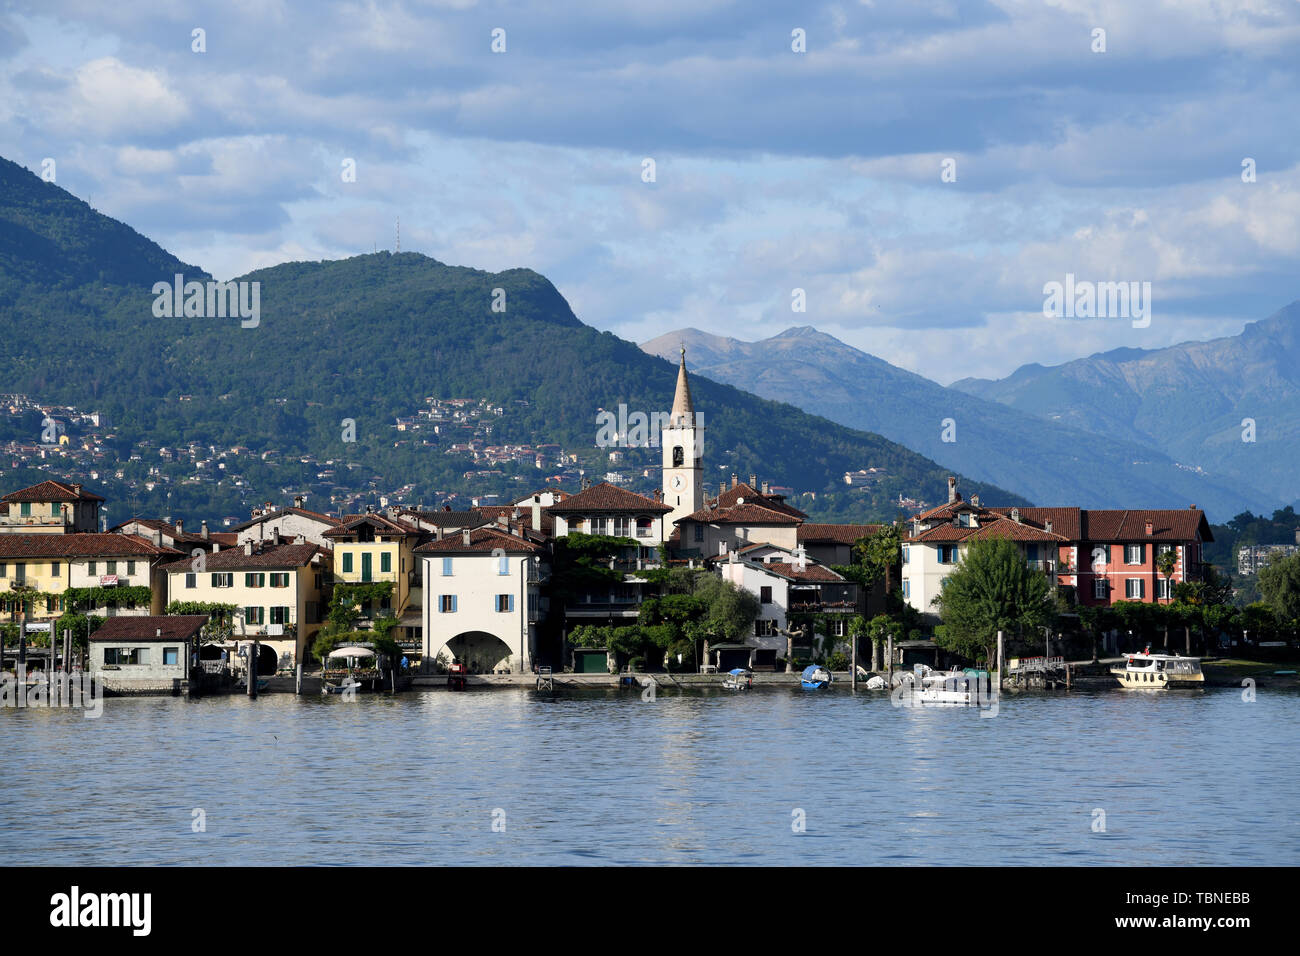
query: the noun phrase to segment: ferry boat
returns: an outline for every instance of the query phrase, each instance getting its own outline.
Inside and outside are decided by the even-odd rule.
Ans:
[[[1205,683],[1199,658],[1185,657],[1179,655],[1151,654],[1149,646],[1142,653],[1126,655],[1125,665],[1112,667],[1111,672],[1125,689],[1165,689],[1169,687],[1200,687]]]
[[[802,672],[801,686],[806,689],[822,689],[828,686],[833,679],[831,672],[827,669],[818,665],[810,665]]]
[[[753,673],[747,669],[743,668],[733,668],[723,680],[722,687],[735,690],[747,690],[752,687],[753,677]]]

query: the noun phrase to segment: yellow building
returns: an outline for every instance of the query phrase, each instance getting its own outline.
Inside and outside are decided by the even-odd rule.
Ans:
[[[395,617],[399,623],[392,636],[412,658],[418,657],[422,646],[422,595],[420,563],[414,554],[414,549],[428,534],[404,519],[373,513],[368,513],[345,519],[339,527],[325,531],[324,535],[333,545],[333,580],[335,585],[386,582],[393,583],[392,597],[386,600],[364,603],[358,626],[363,629],[371,627],[377,618]]]
[[[7,494],[0,499],[0,533],[33,534],[95,532],[99,530],[99,505],[106,499],[84,490],[80,484],[47,480],[36,485]]]

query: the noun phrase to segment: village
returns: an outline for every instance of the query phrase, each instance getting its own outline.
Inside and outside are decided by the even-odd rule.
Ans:
[[[1024,564],[1070,598],[1075,633],[1019,634],[1020,653],[1042,647],[1031,659],[1059,660],[1067,645],[1092,660],[1137,650],[1148,637],[1133,614],[1100,616],[1136,606],[1171,606],[1177,588],[1207,578],[1202,548],[1213,536],[1201,510],[1093,510],[1074,507],[1005,507],[965,498],[950,477],[947,501],[894,524],[817,524],[757,475],[705,488],[703,415],[694,405],[683,351],[670,412],[661,420],[662,487],[651,496],[585,478],[572,490],[551,484],[511,500],[429,510],[394,504],[346,515],[308,509],[301,495],[288,504],[264,503],[239,524],[132,517],[108,528],[103,498],[79,484],[51,479],[0,497],[0,597],[4,599],[5,669],[91,670],[115,693],[176,693],[182,690],[302,688],[304,679],[366,678],[373,687],[432,682],[531,682],[539,675],[606,675],[666,671],[684,678],[740,672],[772,681],[811,667],[864,679],[883,671],[1003,662],[1000,656],[957,653],[936,638],[944,629],[935,601],[969,549],[992,539],[1013,544]],[[399,428],[462,426],[468,402],[431,405],[427,417]],[[1174,652],[1206,652],[1216,635],[1174,634]],[[872,481],[867,470],[845,477],[849,484]],[[1166,621],[1162,650],[1172,647]]]

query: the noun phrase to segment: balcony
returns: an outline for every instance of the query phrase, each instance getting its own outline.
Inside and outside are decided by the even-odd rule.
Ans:
[[[0,528],[13,529],[62,529],[67,527],[71,524],[64,516],[40,515],[28,515],[0,514]]]
[[[1027,560],[1026,564],[1030,569],[1041,571],[1047,574],[1051,575],[1056,573],[1056,562],[1052,560],[1046,560],[1038,559],[1036,560]]]

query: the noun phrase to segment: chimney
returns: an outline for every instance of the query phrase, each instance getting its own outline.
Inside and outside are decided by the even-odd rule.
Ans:
[[[757,478],[755,474],[750,474],[748,484],[752,487],[757,487]]]
[[[502,527],[508,527],[508,520],[507,516],[503,513],[497,515],[497,524]]]
[[[305,544],[305,537],[299,533],[294,540],[294,544],[299,545]]]
[[[467,547],[471,544],[471,530],[468,528],[464,528],[462,534],[463,545]]]
[[[302,508],[304,499],[302,495],[296,495],[293,500],[294,500],[294,507],[300,509]]]
[[[161,530],[155,530],[154,535],[154,542],[157,547],[162,547],[162,534]]]
[[[156,627],[156,637],[161,638],[161,629],[160,627]]]
[[[443,530],[441,526],[435,526],[434,530],[435,536],[435,541],[441,541],[443,536]]]
[[[74,493],[78,496],[80,496],[82,492],[82,484],[78,483],[73,483],[71,487]]]
[[[770,493],[770,483],[767,481],[763,481],[761,489],[762,494],[766,496]]]
[[[214,554],[219,552],[221,547],[220,542],[213,542],[212,551]]]
[[[1045,522],[1045,530],[1050,534],[1053,530],[1053,523],[1051,519],[1047,519]]]
[[[947,478],[948,488],[948,503],[950,504],[955,503],[957,499],[956,492],[957,481],[956,477],[951,476]]]
[[[175,527],[178,535],[183,534],[183,518],[178,518],[175,523]]]
[[[1150,537],[1153,533],[1153,523],[1150,519],[1145,522],[1145,534]]]
[[[210,534],[209,528],[206,520],[201,520],[200,534],[203,540],[209,540]]]
[[[980,507],[980,498],[978,494],[973,494],[970,500],[970,503],[977,508]]]
[[[250,540],[245,542],[244,547],[244,552],[246,557],[252,556],[253,552],[253,542]]]
[[[737,487],[738,483],[738,478],[736,473],[732,473],[731,478],[731,486],[733,489]]]
[[[1021,523],[1021,514],[1018,508],[1013,507],[1010,513],[1011,519],[1016,523]]]
[[[533,531],[540,532],[542,531],[540,495],[534,495],[531,508],[531,526]]]

